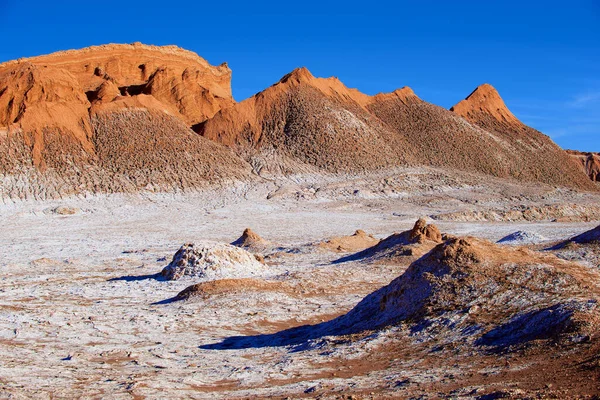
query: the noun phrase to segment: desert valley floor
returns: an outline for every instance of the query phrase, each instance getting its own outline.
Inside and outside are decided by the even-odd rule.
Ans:
[[[480,238],[495,242],[517,231],[502,247],[524,246],[552,255],[551,245],[596,227],[600,218],[600,195],[535,184],[527,185],[479,175],[421,168],[360,176],[299,176],[258,183],[237,183],[188,193],[168,194],[145,193],[66,198],[59,201],[5,201],[0,207],[0,398],[163,398],[167,396],[208,399],[265,397],[290,398],[498,398],[508,397],[593,398],[600,384],[599,338],[572,344],[538,340],[495,351],[473,344],[452,329],[452,318],[419,328],[402,324],[341,335],[326,333],[331,320],[350,311],[361,299],[398,278],[417,257],[363,258],[324,243],[332,238],[352,235],[358,228],[378,239],[410,229],[421,216],[447,234]],[[231,243],[249,226],[271,244],[260,251],[266,260],[262,273],[206,287],[201,296],[177,297],[179,292],[204,279],[187,277],[169,282],[158,275],[184,243],[212,242]],[[573,251],[557,254],[579,262],[592,271],[598,270],[597,254]]]

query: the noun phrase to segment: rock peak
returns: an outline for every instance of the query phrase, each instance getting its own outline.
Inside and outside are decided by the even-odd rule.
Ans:
[[[488,83],[484,83],[476,88],[471,94],[454,106],[450,108],[450,110],[472,122],[478,122],[482,116],[490,116],[499,121],[514,124],[520,124],[520,122],[510,111],[495,88]]]
[[[300,67],[295,69],[291,72],[282,77],[279,82],[282,83],[290,82],[291,81],[297,83],[303,82],[307,82],[315,78],[306,67]]]

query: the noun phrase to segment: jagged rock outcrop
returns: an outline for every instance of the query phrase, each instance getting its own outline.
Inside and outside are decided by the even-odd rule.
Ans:
[[[567,150],[567,154],[573,158],[580,166],[583,172],[587,174],[591,180],[596,182],[600,182],[600,153],[587,152],[583,152],[572,150]]]
[[[79,50],[63,51],[47,55],[12,61],[0,65],[0,70],[27,63],[52,71],[65,71],[75,78],[92,102],[102,85],[107,82],[112,82],[123,96],[133,96],[141,94],[151,95],[160,102],[174,108],[185,117],[186,124],[190,126],[212,117],[219,109],[234,104],[231,92],[231,71],[226,64],[215,67],[194,53],[175,46],[151,46],[138,43],[131,44],[114,44],[94,46]]]
[[[61,169],[69,162],[83,162],[94,155],[94,149],[91,140],[92,133],[88,112],[90,104],[82,88],[76,78],[69,71],[48,69],[29,62],[24,62],[4,67],[0,66],[0,127],[5,133],[2,138],[6,142],[22,140],[24,146],[30,149],[30,155],[20,154],[17,160],[13,160],[17,165],[29,162],[42,170],[48,167]],[[2,165],[6,171],[6,166],[11,160],[3,160]],[[2,158],[7,157],[6,153],[2,151]]]
[[[249,174],[249,167],[228,149],[195,134],[189,127],[214,115],[220,108],[234,104],[230,87],[231,70],[225,65],[214,67],[195,54],[173,46],[158,47],[134,44],[98,46],[8,62],[0,65],[0,169],[4,177],[0,190],[0,197],[35,198],[58,197],[75,193],[149,190],[174,190],[191,188],[217,180],[243,178]]]
[[[521,123],[510,111],[494,87],[487,83],[479,86],[465,99],[453,106],[450,110],[463,117],[469,121],[478,125],[486,125],[487,122],[492,129],[496,124],[521,125]]]

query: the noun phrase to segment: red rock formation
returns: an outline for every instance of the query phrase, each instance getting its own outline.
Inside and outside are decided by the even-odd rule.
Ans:
[[[195,53],[173,46],[151,46],[135,43],[133,44],[113,44],[59,52],[47,55],[12,61],[0,65],[0,70],[21,64],[28,63],[50,70],[60,70],[67,71],[79,82],[79,86],[92,98],[97,97],[97,92],[105,82],[110,81],[118,87],[122,95],[150,94],[162,103],[173,107],[185,117],[185,122],[191,126],[212,117],[219,109],[234,104],[231,92],[231,71],[225,63],[215,68]]]
[[[594,190],[595,186],[583,181],[585,176],[575,162],[558,146],[547,136],[519,121],[509,110],[496,90],[490,84],[482,84],[466,98],[454,106],[450,110],[462,117],[472,124],[481,128],[493,135],[495,141],[513,156],[509,156],[511,162],[506,164],[506,168],[513,168],[511,174],[521,177],[529,176],[534,180],[556,184],[569,186],[568,181],[572,182],[573,186]]]
[[[0,194],[21,197],[54,197],[81,191],[132,191],[143,187],[155,190],[194,187],[212,180],[246,176],[248,166],[229,150],[194,133],[189,127],[214,115],[221,107],[233,104],[230,87],[230,69],[225,65],[214,67],[195,54],[173,46],[159,47],[134,44],[100,46],[8,62],[0,65],[0,172],[7,174],[27,174],[26,186],[6,179]]]
[[[26,62],[0,68],[0,127],[5,127],[8,132],[17,132],[22,134],[25,145],[31,149],[31,157],[34,165],[44,170],[48,161],[53,167],[59,162],[58,158],[46,154],[46,147],[52,135],[61,135],[62,139],[70,142],[79,147],[87,154],[93,154],[93,147],[90,140],[92,133],[89,121],[88,110],[90,104],[76,78],[69,71],[48,69]]]
[[[408,142],[393,148],[399,141],[393,141],[388,129],[362,106],[371,102],[372,98],[353,89],[348,89],[336,78],[322,79],[313,77],[307,69],[300,68],[283,77],[279,82],[254,96],[220,112],[198,128],[198,132],[210,139],[237,149],[242,154],[251,154],[251,158],[261,158],[259,172],[295,172],[301,167],[296,164],[312,166],[332,172],[369,170],[407,163],[402,149],[408,147]],[[274,161],[278,164],[263,166]]]
[[[486,118],[490,117],[497,121],[504,122],[508,124],[512,124],[521,125],[520,121],[511,113],[494,87],[486,83],[479,86],[465,99],[453,106],[450,110],[470,121],[470,122],[477,123]]]
[[[157,190],[192,187],[209,180],[247,177],[250,164],[256,173],[291,174],[303,172],[362,172],[405,165],[422,165],[476,172],[502,177],[586,189],[598,189],[580,172],[580,167],[546,136],[520,123],[508,110],[497,93],[488,84],[479,88],[450,112],[421,100],[407,87],[385,94],[369,96],[347,87],[336,78],[314,78],[305,67],[295,70],[267,89],[238,104],[232,99],[230,85],[231,72],[225,63],[215,68],[194,53],[171,46],[161,47],[134,44],[98,46],[8,62],[0,65],[0,172],[13,175],[26,174],[30,187],[25,190],[17,177],[0,187],[0,196],[12,191],[21,197],[32,191],[35,196],[56,196],[84,191],[127,191],[147,187]],[[191,127],[205,137],[193,134]]]
[[[584,152],[577,151],[571,150],[567,150],[567,152],[580,166],[583,172],[587,174],[591,180],[596,182],[600,182],[600,153]]]

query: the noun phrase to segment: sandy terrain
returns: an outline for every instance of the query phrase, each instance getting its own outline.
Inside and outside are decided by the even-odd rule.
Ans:
[[[395,327],[355,336],[297,337],[282,331],[299,325],[321,323],[348,312],[365,296],[387,284],[407,269],[408,263],[334,262],[344,255],[317,245],[331,238],[351,235],[359,228],[379,239],[412,228],[416,218],[490,211],[555,206],[578,207],[567,220],[545,213],[530,214],[530,220],[500,221],[440,218],[434,222],[445,233],[474,236],[496,241],[520,230],[544,242],[529,244],[541,248],[599,225],[584,214],[600,205],[600,196],[536,185],[526,186],[470,174],[448,175],[436,170],[404,169],[382,175],[333,177],[299,176],[285,180],[177,194],[108,195],[43,202],[5,202],[0,208],[0,360],[0,397],[70,398],[77,397],[144,398],[185,397],[189,398],[308,397],[334,398],[443,397],[490,398],[540,396],[563,398],[598,394],[598,342],[593,340],[577,348],[555,346],[551,355],[534,347],[516,352],[489,354],[465,347],[436,349],[430,340]],[[273,245],[265,251],[267,267],[258,279],[269,283],[210,286],[203,295],[173,302],[177,293],[203,279],[186,277],[170,282],[157,277],[182,244],[204,241],[234,242],[248,226]],[[588,261],[587,268],[598,268]]]

